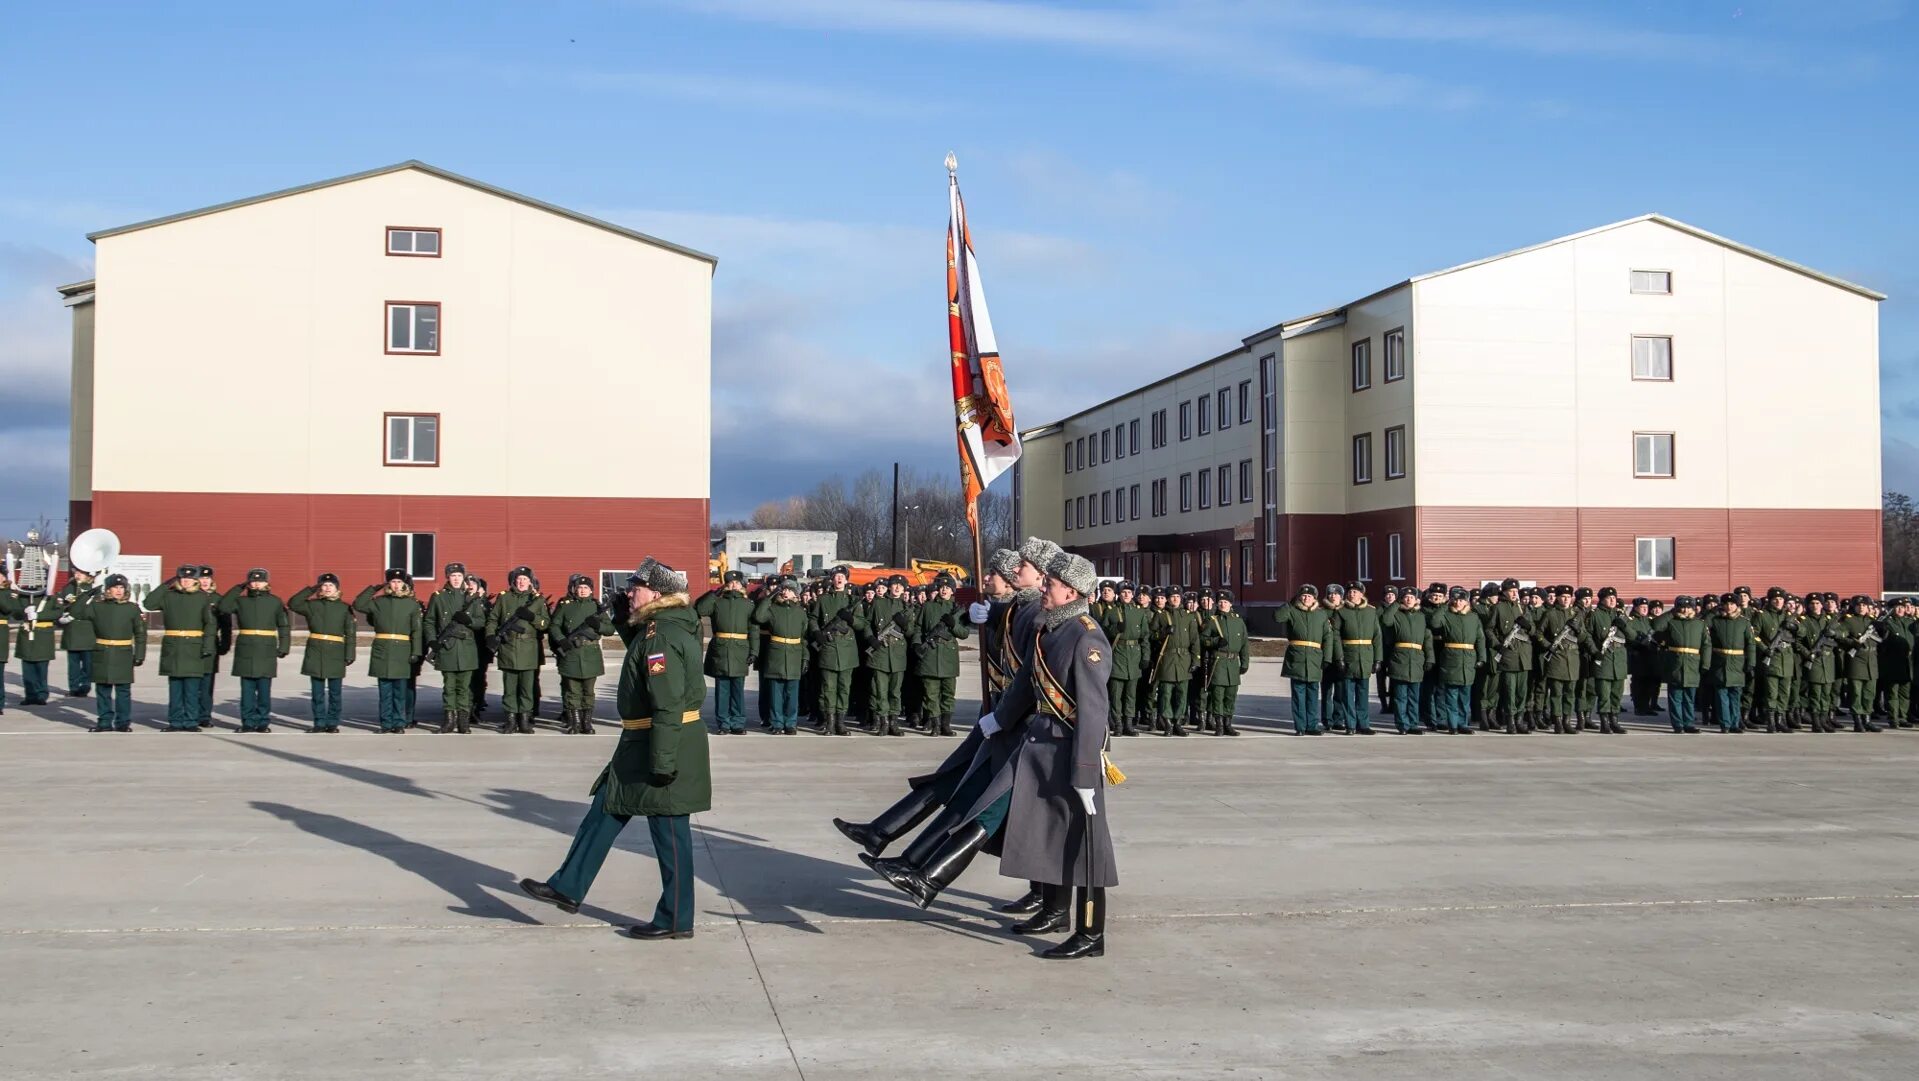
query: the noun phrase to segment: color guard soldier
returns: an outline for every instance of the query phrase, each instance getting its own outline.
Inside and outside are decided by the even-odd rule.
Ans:
[[[1393,713],[1396,729],[1402,735],[1421,734],[1425,731],[1421,718],[1421,691],[1433,659],[1433,639],[1429,617],[1422,608],[1420,595],[1413,589],[1398,592],[1399,606],[1382,614],[1381,624],[1385,657],[1384,671],[1390,678]]]
[[[988,557],[981,582],[981,597],[968,606],[967,619],[979,630],[983,688],[980,714],[990,713],[1017,668],[1017,661],[1010,635],[1010,626],[1013,610],[1011,602],[1018,591],[1015,584],[1020,564],[1019,553],[1002,547]]]
[[[767,704],[769,725],[774,734],[791,735],[796,732],[800,711],[799,688],[806,662],[807,613],[800,600],[801,589],[797,581],[787,577],[763,588],[752,618],[764,633],[760,655],[760,696]]]
[[[401,568],[390,568],[385,575],[383,584],[368,585],[356,598],[353,609],[367,616],[374,633],[369,655],[369,674],[377,680],[381,731],[390,734],[404,734],[410,723],[406,700],[407,683],[424,651],[423,610],[413,593],[411,575]]]
[[[912,626],[913,651],[920,679],[923,706],[929,734],[945,737],[953,736],[952,718],[956,703],[956,685],[959,672],[959,640],[970,636],[971,630],[954,600],[956,584],[952,577],[943,573],[935,578],[935,593],[919,610]]]
[[[532,570],[521,565],[508,573],[509,590],[501,594],[488,617],[486,626],[487,644],[493,650],[503,679],[502,700],[505,715],[500,732],[530,734],[534,731],[533,716],[535,705],[534,677],[541,665],[540,640],[550,623],[550,612],[544,598],[535,591]]]
[[[809,630],[818,650],[820,729],[824,735],[850,735],[845,723],[853,674],[859,664],[857,635],[865,629],[857,601],[848,588],[849,570],[843,566],[834,568],[829,588],[817,597],[809,613]]]
[[[1582,647],[1588,658],[1587,667],[1591,681],[1600,733],[1626,734],[1619,721],[1624,683],[1628,670],[1627,643],[1631,629],[1621,609],[1617,590],[1607,585],[1598,591],[1598,606],[1589,616],[1583,626]]]
[[[1290,683],[1294,735],[1317,735],[1322,733],[1319,696],[1327,664],[1338,659],[1339,640],[1328,612],[1320,607],[1317,588],[1307,583],[1301,586],[1292,604],[1281,610],[1278,620],[1278,634],[1288,642],[1281,671]]]
[[[50,595],[29,599],[22,614],[24,621],[18,636],[18,654],[22,667],[23,707],[48,704],[50,692],[49,667],[55,653],[57,641],[56,626],[62,614],[55,598]]]
[[[342,598],[338,576],[329,572],[319,575],[315,585],[303,588],[289,600],[288,607],[305,619],[308,631],[301,671],[309,677],[312,709],[312,733],[338,733],[341,718],[343,681],[347,670],[357,657],[357,621],[353,609]]]
[[[1707,623],[1696,617],[1697,603],[1694,597],[1683,595],[1676,598],[1672,610],[1652,620],[1653,633],[1667,663],[1662,675],[1668,687],[1668,712],[1674,733],[1698,734],[1695,697],[1700,683],[1702,657],[1711,644]]]
[[[695,614],[710,622],[712,636],[707,644],[704,670],[714,681],[716,731],[720,734],[743,734],[745,729],[744,682],[757,657],[757,638],[752,621],[755,603],[745,595],[745,575],[739,571],[728,571],[723,575],[720,589],[707,591],[695,602]]]
[[[1429,620],[1433,635],[1442,711],[1447,730],[1454,734],[1473,734],[1470,707],[1471,688],[1480,668],[1490,660],[1483,622],[1471,609],[1472,594],[1463,586],[1453,586],[1449,591],[1447,608]]]
[[[198,565],[181,565],[173,579],[148,595],[142,607],[161,613],[164,627],[159,670],[169,681],[168,731],[200,731],[201,697],[205,690],[207,671],[216,664],[217,626],[213,608],[201,591]]]
[[[60,615],[55,618],[62,626],[60,647],[67,652],[68,697],[88,697],[94,681],[91,674],[92,653],[95,649],[95,630],[81,614],[86,611],[85,602],[101,595],[92,572],[73,567],[69,582],[54,596]]]
[[[147,652],[147,625],[142,610],[128,601],[130,585],[124,574],[107,575],[98,594],[88,589],[70,612],[75,622],[86,621],[91,633],[91,680],[98,686],[97,721],[91,732],[130,732],[131,712],[131,689],[136,669],[144,664]]]
[[[567,595],[553,610],[547,634],[561,682],[562,698],[562,730],[564,734],[594,734],[593,715],[596,701],[596,682],[605,672],[602,639],[617,630],[594,591],[592,578],[579,572],[569,577]],[[744,731],[743,699],[736,701],[732,719],[735,731]],[[738,665],[741,684],[750,659]],[[746,604],[743,592],[735,592],[740,603]],[[739,644],[730,638],[725,642],[729,648]]]
[[[280,660],[291,653],[290,619],[285,604],[271,590],[268,572],[263,568],[253,568],[244,579],[220,597],[216,611],[231,620],[234,638],[232,674],[241,680],[239,732],[265,732],[270,730],[272,682]]]
[[[1249,640],[1243,619],[1234,611],[1231,593],[1220,589],[1215,599],[1214,611],[1208,620],[1202,639],[1209,648],[1213,660],[1205,693],[1204,730],[1220,736],[1239,736],[1233,723],[1240,683],[1250,664]],[[1370,735],[1371,729],[1363,717],[1360,730]],[[1119,648],[1116,644],[1113,650],[1117,658]]]

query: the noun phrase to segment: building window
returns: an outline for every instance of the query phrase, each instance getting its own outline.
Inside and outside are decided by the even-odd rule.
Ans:
[[[1100,495],[1101,513],[1100,525],[1110,525],[1112,518],[1112,498],[1110,492],[1102,491]]]
[[[386,255],[399,256],[437,258],[441,255],[441,232],[438,228],[390,227],[386,229]]]
[[[1086,496],[1075,497],[1075,528],[1085,528],[1087,515],[1086,510]]]
[[[1203,586],[1210,585],[1212,580],[1212,554],[1210,550],[1203,550],[1200,554],[1200,573],[1199,584]]]
[[[1117,424],[1112,431],[1112,439],[1114,446],[1114,458],[1124,458],[1127,452],[1125,424]]]
[[[433,302],[387,302],[385,307],[387,328],[386,349],[387,354],[405,354],[438,355],[440,351],[440,335],[441,315],[440,304]]]
[[[1064,529],[1069,531],[1074,528],[1073,521],[1073,500],[1069,498],[1064,501],[1063,517]]]
[[[1080,437],[1075,440],[1075,449],[1074,453],[1076,469],[1083,469],[1087,467],[1086,442],[1085,437]]]
[[[1109,430],[1102,428],[1099,435],[1100,449],[1100,460],[1102,464],[1110,462],[1112,457],[1111,448],[1111,434]]]
[[[1161,409],[1152,414],[1151,446],[1156,449],[1166,446],[1168,442],[1168,423],[1167,410]]]
[[[1404,328],[1397,328],[1386,332],[1382,340],[1383,364],[1383,380],[1389,383],[1405,378],[1405,355]]]
[[[1192,508],[1192,472],[1180,474],[1179,483],[1179,504],[1181,513],[1191,512]]]
[[[1211,432],[1211,411],[1212,399],[1210,395],[1203,395],[1197,400],[1198,416],[1197,434],[1204,437]]]
[[[1405,453],[1405,427],[1401,425],[1387,428],[1384,433],[1386,479],[1400,479],[1406,476]]]
[[[1351,348],[1352,374],[1352,390],[1357,391],[1368,389],[1371,385],[1371,343],[1370,338],[1354,343]]]
[[[1232,479],[1231,466],[1222,463],[1217,470],[1217,499],[1219,507],[1225,507],[1230,505],[1232,501]]]
[[[1636,537],[1636,578],[1644,580],[1672,580],[1675,576],[1675,542],[1673,537]]]
[[[1212,469],[1201,469],[1198,474],[1198,485],[1199,509],[1209,509],[1212,505]]]
[[[1072,442],[1067,442],[1064,447],[1062,456],[1064,465],[1064,473],[1069,474],[1073,472],[1073,459]]]
[[[750,541],[748,544],[748,550],[752,553],[762,553],[766,551],[766,542],[762,541]]]
[[[1252,502],[1253,495],[1251,483],[1251,459],[1243,459],[1238,465],[1238,476],[1239,502],[1243,503]]]
[[[1249,586],[1253,583],[1252,557],[1253,545],[1243,543],[1240,547],[1240,569],[1241,573],[1240,580],[1241,585]]]
[[[438,466],[440,414],[400,414],[388,413],[383,415],[385,434],[384,463],[389,466]]]
[[[1238,385],[1238,421],[1241,425],[1251,423],[1251,380],[1243,380]]]
[[[1180,573],[1179,582],[1182,587],[1190,587],[1192,582],[1191,567],[1191,552],[1182,552],[1180,558]]]
[[[1671,275],[1670,271],[1652,270],[1632,270],[1630,276],[1630,291],[1635,294],[1669,295],[1671,291]]]
[[[1368,582],[1372,580],[1371,567],[1371,539],[1369,535],[1362,535],[1356,538],[1355,559],[1356,576],[1359,581]]]
[[[1180,442],[1190,440],[1192,434],[1192,401],[1178,403],[1178,429]]]
[[[1140,453],[1140,421],[1136,418],[1128,422],[1128,440],[1130,453],[1136,455]]]
[[[1371,483],[1373,478],[1372,467],[1372,446],[1371,433],[1363,433],[1352,438],[1352,459],[1353,481],[1355,485]]]
[[[1137,521],[1141,516],[1140,485],[1132,483],[1128,490],[1129,518]]]
[[[1216,395],[1216,409],[1218,420],[1218,428],[1223,431],[1231,427],[1231,411],[1230,390],[1221,388]]]
[[[1674,437],[1672,433],[1643,433],[1634,433],[1634,476],[1642,478],[1670,478],[1674,476]]]
[[[1167,513],[1167,501],[1166,478],[1160,478],[1151,482],[1151,517],[1161,517]]]
[[[1232,574],[1230,549],[1222,547],[1219,551],[1219,572],[1218,585],[1225,586],[1232,584]]]
[[[1388,533],[1388,561],[1389,579],[1396,581],[1403,580],[1404,574],[1401,533]]]
[[[1672,381],[1672,338],[1662,336],[1635,336],[1632,340],[1633,378],[1637,380]]]
[[[405,569],[416,580],[432,579],[437,571],[435,533],[386,533],[385,537],[386,567]]]

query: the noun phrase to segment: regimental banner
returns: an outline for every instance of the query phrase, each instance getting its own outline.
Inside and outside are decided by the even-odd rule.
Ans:
[[[949,230],[947,240],[947,286],[950,354],[963,491],[969,526],[977,539],[979,529],[977,501],[982,491],[1017,462],[1021,453],[1011,400],[985,299],[963,200],[957,182],[955,161],[949,155]]]

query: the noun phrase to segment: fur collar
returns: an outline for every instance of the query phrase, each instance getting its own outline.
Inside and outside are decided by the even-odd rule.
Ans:
[[[1041,589],[1035,588],[1015,590],[1010,602],[1015,608],[1031,603],[1038,603],[1041,599]]]
[[[1044,612],[1044,628],[1051,630],[1070,620],[1086,614],[1089,607],[1088,602],[1082,596],[1060,607]]]
[[[634,611],[629,619],[629,624],[637,626],[647,621],[660,612],[676,608],[686,607],[691,603],[688,594],[681,592],[661,596],[654,601],[642,606]]]

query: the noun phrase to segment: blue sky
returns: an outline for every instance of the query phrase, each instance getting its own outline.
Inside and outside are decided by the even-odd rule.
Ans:
[[[1596,4],[1157,0],[1097,4],[1019,0],[700,0],[264,5],[100,3],[80,11],[30,4],[9,13],[0,50],[0,534],[65,510],[66,315],[51,287],[92,273],[85,232],[413,157],[716,253],[714,514],[718,517],[892,459],[944,470],[953,457],[943,338],[944,153],[956,150],[1020,421],[1039,423],[1227,349],[1246,333],[1423,272],[1652,210],[1890,293],[1881,311],[1885,485],[1919,494],[1919,142],[1917,135],[1919,16],[1902,0]],[[1856,424],[1857,415],[1777,417],[1778,424]]]

